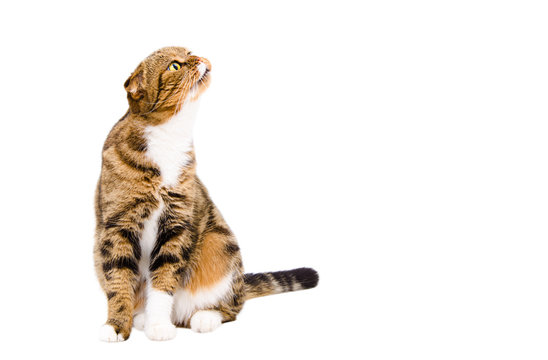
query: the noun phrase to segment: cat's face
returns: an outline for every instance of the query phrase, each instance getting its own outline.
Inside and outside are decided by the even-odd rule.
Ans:
[[[167,112],[171,114],[179,111],[185,102],[195,101],[209,86],[211,65],[207,59],[192,55],[187,49],[180,47],[167,47],[156,51],[142,61],[125,83],[124,86],[127,92],[131,112],[137,114],[145,114]]]

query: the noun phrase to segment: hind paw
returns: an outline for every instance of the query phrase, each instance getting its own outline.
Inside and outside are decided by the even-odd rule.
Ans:
[[[192,317],[190,323],[191,328],[193,331],[201,333],[210,332],[214,330],[220,326],[222,322],[222,315],[218,311],[212,310],[198,310]]]

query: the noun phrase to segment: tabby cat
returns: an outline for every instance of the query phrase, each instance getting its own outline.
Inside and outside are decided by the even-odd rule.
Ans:
[[[167,340],[176,337],[176,326],[188,327],[197,332],[210,332],[222,323],[235,320],[245,300],[266,295],[315,287],[318,282],[318,274],[313,269],[303,268],[287,271],[252,274],[244,274],[239,248],[234,236],[197,176],[192,134],[199,98],[209,85],[211,65],[207,59],[192,55],[190,51],[180,47],[166,47],[155,52],[141,62],[124,84],[130,109],[114,126],[107,138],[102,151],[102,168],[96,192],[96,236],[94,254],[97,276],[108,300],[108,317],[100,332],[100,339],[111,342],[124,341],[129,337],[132,327],[145,331],[146,336],[153,340]]]

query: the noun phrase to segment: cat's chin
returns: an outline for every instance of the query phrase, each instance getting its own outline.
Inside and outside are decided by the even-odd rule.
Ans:
[[[189,100],[192,101],[196,101],[207,88],[208,87],[209,75],[210,70],[206,70],[204,74],[198,79],[194,85],[190,88],[189,93]]]
[[[209,80],[210,76],[210,70],[206,68],[204,72],[196,82],[193,86],[194,89],[198,89],[201,87],[206,86],[206,82]]]
[[[198,80],[198,84],[200,82],[202,82],[207,79],[208,79],[210,72],[210,70],[206,68],[203,74]]]

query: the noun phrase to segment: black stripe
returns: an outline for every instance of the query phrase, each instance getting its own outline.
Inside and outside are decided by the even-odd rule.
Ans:
[[[194,226],[191,230],[190,239],[190,244],[182,244],[181,249],[181,255],[184,261],[189,261],[196,248],[198,241],[198,235],[196,231],[194,231]]]
[[[120,160],[125,164],[130,167],[142,172],[149,172],[156,176],[160,176],[160,171],[156,168],[143,165],[136,162],[132,159],[128,157],[117,147],[116,148],[116,152]]]
[[[100,251],[101,255],[104,257],[106,257],[110,255],[110,251],[109,249],[104,247],[105,246],[101,246]]]
[[[216,226],[217,225],[216,222],[215,215],[213,211],[213,208],[210,206],[208,210],[208,218],[206,224],[206,229],[212,228]]]
[[[106,295],[108,300],[109,300],[114,297],[117,293],[115,292],[107,292]]]
[[[113,269],[130,269],[134,274],[138,275],[138,267],[137,263],[134,258],[132,258],[125,256],[121,256],[123,257],[118,257],[110,260],[103,263],[103,272],[108,272]]]
[[[169,223],[174,220],[172,217],[164,213],[160,219],[158,227],[159,231],[155,245],[151,253],[151,258],[155,258],[158,254],[162,246],[172,239],[180,236],[183,232],[191,227],[190,223],[187,221],[170,226]]]
[[[141,197],[134,198],[132,202],[124,206],[124,208],[107,219],[105,223],[105,228],[107,229],[118,226],[120,219],[139,205],[143,203],[149,202],[156,205],[157,201],[153,196],[145,196]],[[145,218],[149,216],[150,212],[150,208],[145,208],[143,211],[142,217],[145,216]]]
[[[107,239],[101,243],[100,250],[100,252],[103,257],[108,257],[106,256],[110,255],[110,248],[111,250],[113,245],[111,241]]]
[[[145,219],[148,218],[151,212],[149,208],[148,207],[142,210],[144,211],[140,214],[141,219]]]
[[[184,200],[186,199],[186,195],[177,193],[172,191],[168,191],[167,194],[172,198]]]
[[[216,233],[227,236],[231,236],[232,234],[232,232],[228,229],[224,227],[215,225],[216,226],[210,227],[212,228],[207,228],[206,233]]]
[[[232,255],[239,251],[240,249],[238,245],[234,243],[227,243],[225,247],[226,252],[230,255]]]
[[[184,246],[181,246],[181,256],[183,260],[184,261],[186,262],[190,260],[191,254],[194,247],[194,246],[191,245],[189,246],[182,245]]]
[[[140,240],[137,234],[131,230],[127,229],[122,229],[119,231],[120,235],[130,242],[131,246],[132,246],[133,252],[134,257],[139,261],[141,257],[141,253]]]
[[[153,272],[164,265],[170,263],[177,263],[180,261],[178,257],[172,254],[164,254],[157,256],[151,263],[149,268],[151,272]]]
[[[137,134],[130,134],[127,138],[126,140],[129,148],[132,150],[139,152],[143,152],[147,150],[147,145],[146,141],[141,135]]]
[[[174,275],[179,275],[185,272],[187,268],[186,266],[181,266],[179,267],[178,267],[176,271],[175,270]]]
[[[127,213],[127,209],[123,211],[118,213],[110,217],[105,223],[105,228],[107,229],[118,226],[118,222],[122,216],[123,216]]]
[[[291,289],[292,280],[291,279],[287,271],[281,271],[279,272],[273,272],[269,274],[278,282],[278,284],[283,288],[287,290]]]
[[[252,273],[248,273],[243,275],[245,283],[255,287],[261,284],[270,284],[270,280],[266,275],[265,273],[255,273],[257,274]]]

